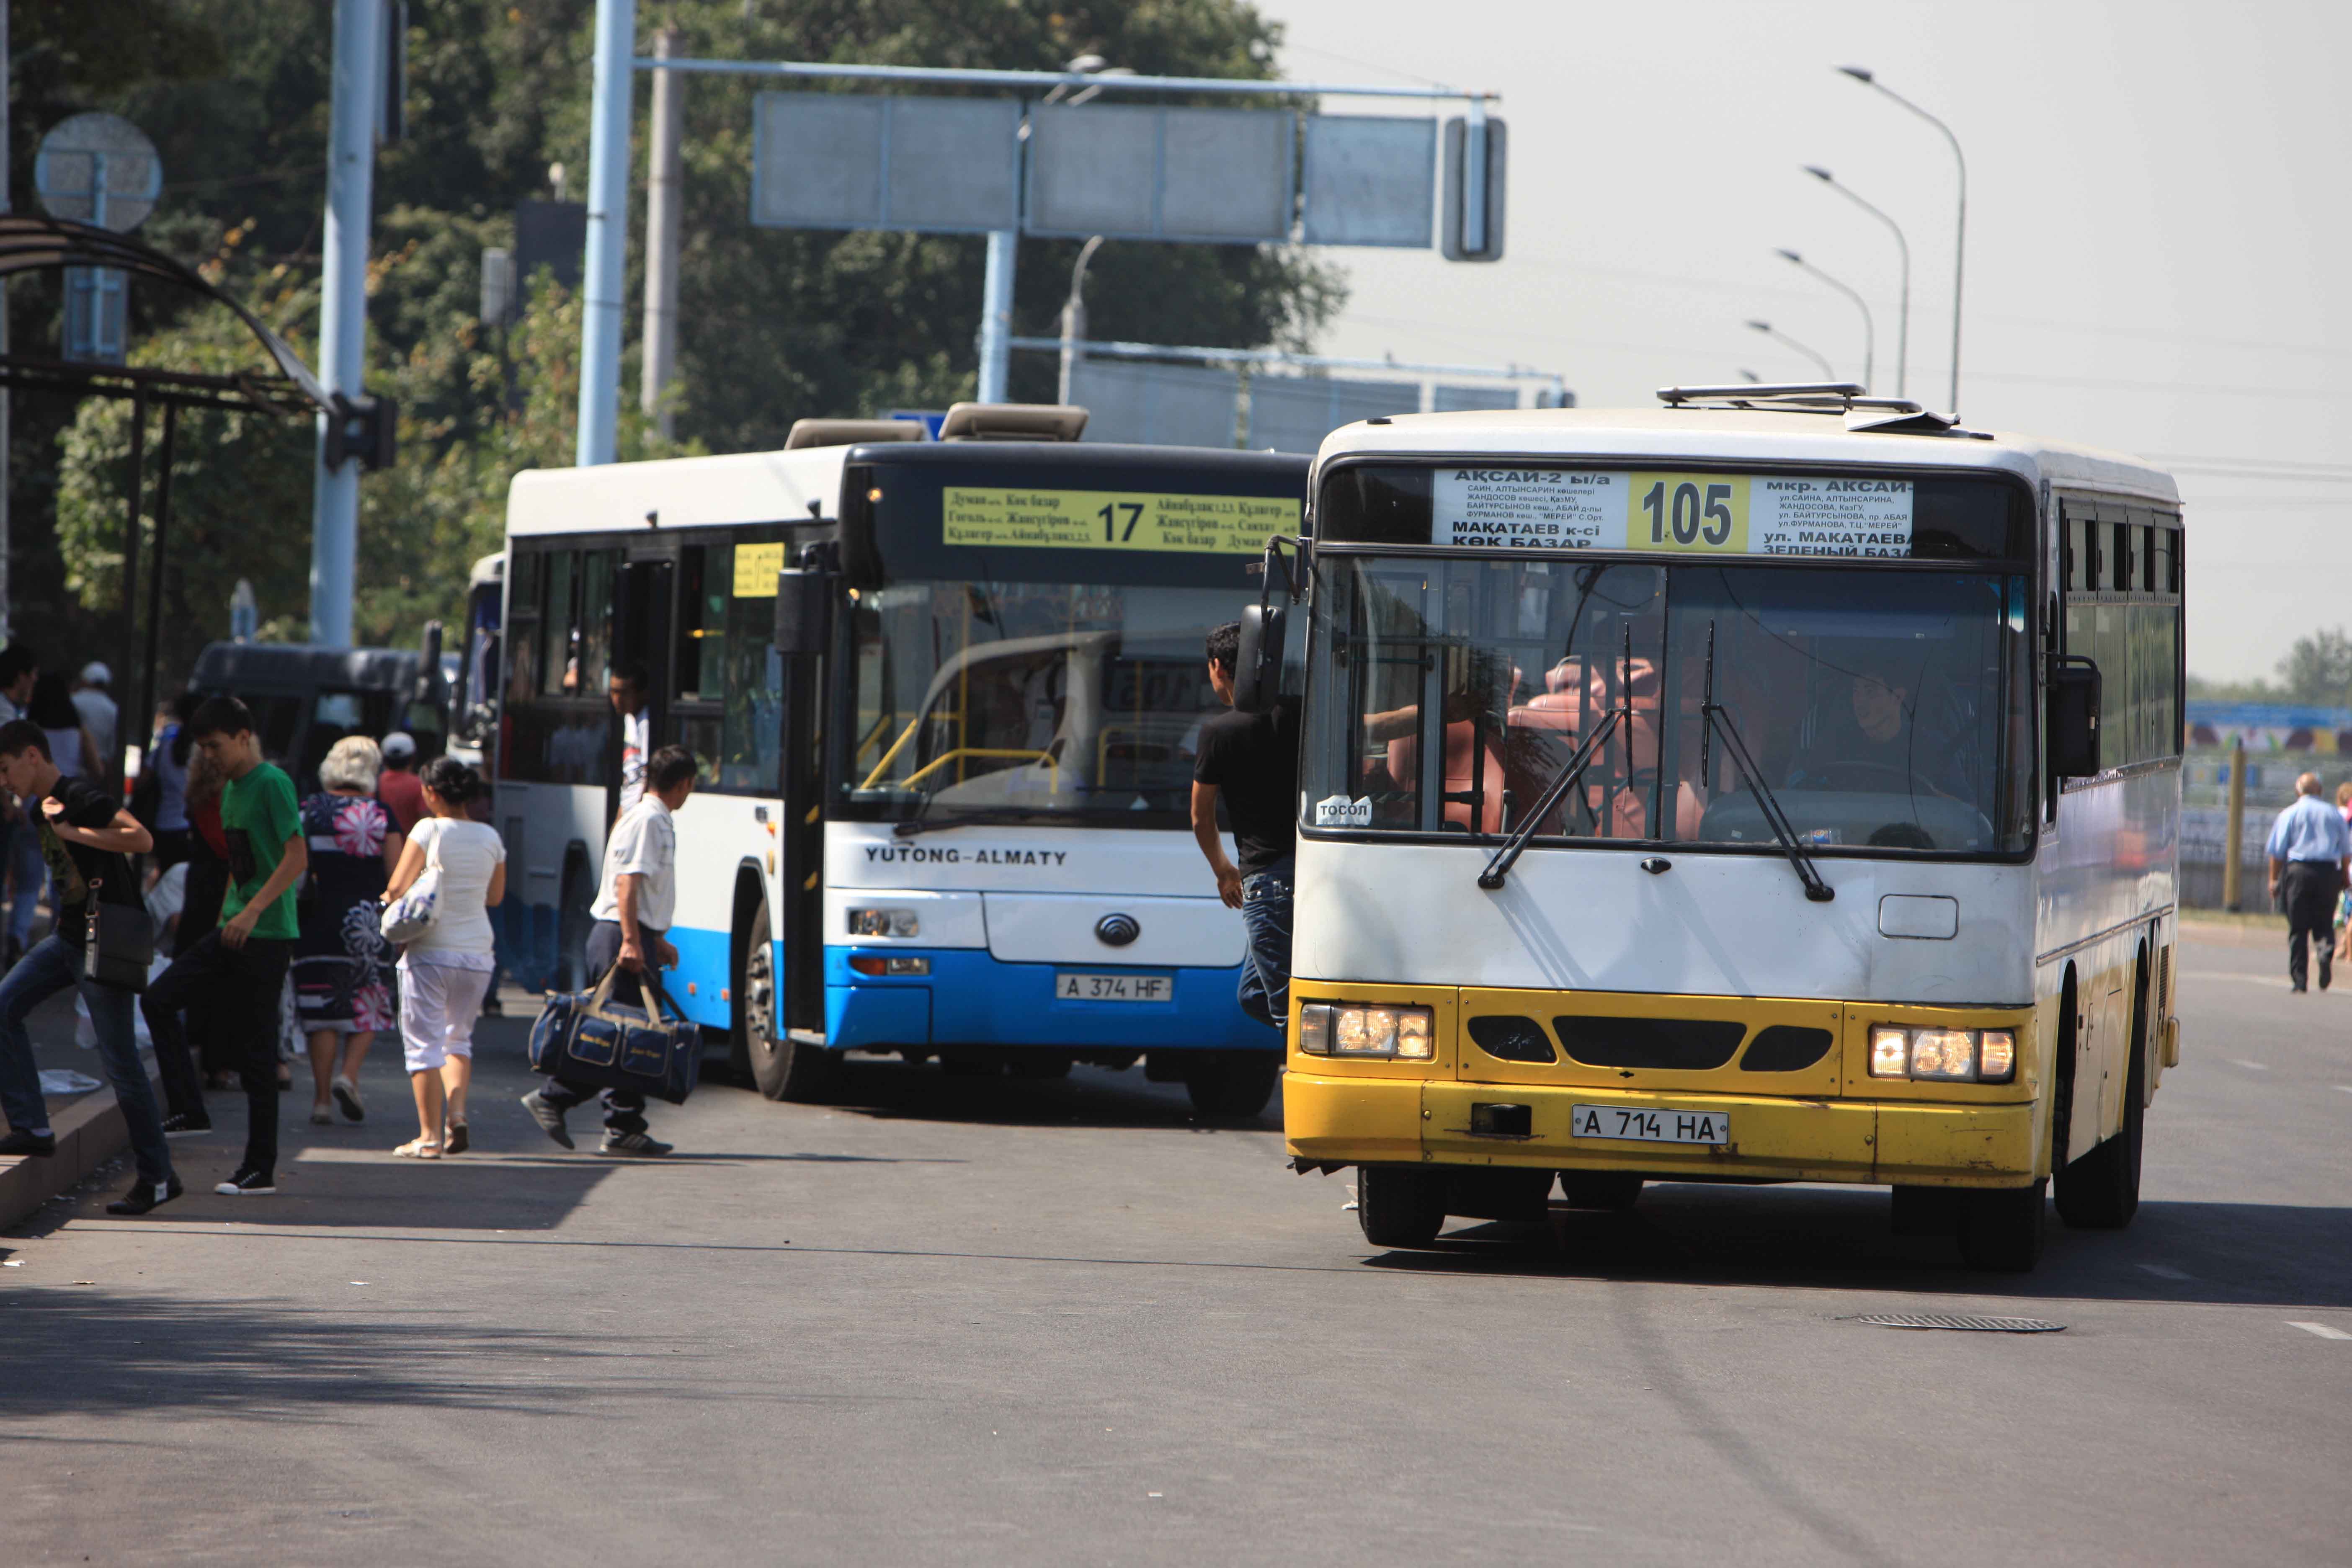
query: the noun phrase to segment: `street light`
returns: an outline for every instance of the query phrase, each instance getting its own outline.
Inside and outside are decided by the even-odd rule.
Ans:
[[[1811,359],[1819,365],[1825,382],[1835,382],[1835,374],[1828,359],[1813,349],[1782,332],[1777,331],[1767,321],[1750,320],[1746,322],[1747,326],[1794,350]]]
[[[1907,396],[1907,330],[1910,287],[1910,261],[1906,237],[1891,216],[1851,189],[1839,183],[1826,168],[1808,164],[1803,170],[1846,197],[1885,224],[1896,239],[1900,258],[1900,304],[1898,319],[1898,346],[1897,396]]]
[[[1874,322],[1866,301],[1860,293],[1840,280],[1804,260],[1801,254],[1790,249],[1780,248],[1776,254],[1851,299],[1862,312],[1865,334],[1864,384],[1866,388],[1872,384],[1874,361]]]
[[[1878,91],[1937,128],[1945,137],[1954,154],[1958,171],[1958,190],[1953,296],[1952,353],[1949,413],[1957,414],[1958,406],[1959,361],[1967,198],[1965,159],[1956,135],[1941,120],[1877,81],[1870,69],[1856,66],[1835,67],[1836,70]]]
[[[1087,269],[1095,252],[1105,243],[1105,237],[1097,235],[1089,238],[1082,247],[1073,268],[1069,291],[1061,316],[1061,336],[1058,402],[1066,405],[1072,402],[1072,382],[1078,344],[1085,339],[1087,331],[1085,305],[1082,291]]]

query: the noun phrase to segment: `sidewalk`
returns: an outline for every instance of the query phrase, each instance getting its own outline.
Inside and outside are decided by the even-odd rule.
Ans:
[[[75,1187],[126,1150],[127,1133],[111,1089],[105,1086],[96,1051],[76,1047],[74,996],[70,992],[52,998],[35,1010],[28,1021],[37,1063],[46,1074],[63,1069],[96,1082],[91,1089],[70,1093],[47,1092],[46,1097],[58,1146],[53,1157],[0,1157],[0,1231],[12,1230],[37,1213],[50,1199]],[[151,1079],[153,1075],[152,1056],[147,1058]]]

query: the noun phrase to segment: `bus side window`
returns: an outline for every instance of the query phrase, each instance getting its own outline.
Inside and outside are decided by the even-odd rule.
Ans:
[[[540,571],[543,559],[540,552],[510,548],[508,568],[509,625],[505,637],[511,667],[508,672],[507,700],[509,706],[530,700],[538,691],[540,663],[541,591]]]
[[[700,765],[699,784],[704,787],[719,785],[725,689],[726,615],[731,583],[732,546],[725,544],[687,546],[681,552],[677,589],[677,632],[672,670],[677,688],[672,710],[676,741],[694,752]]]
[[[611,676],[614,642],[614,598],[619,552],[600,550],[583,552],[580,583],[581,593],[575,642],[579,651],[576,682],[570,694],[602,699]]]
[[[541,626],[543,636],[540,689],[542,695],[562,696],[575,692],[578,685],[576,616],[576,578],[578,552],[556,551],[546,556],[543,594],[541,598]]]

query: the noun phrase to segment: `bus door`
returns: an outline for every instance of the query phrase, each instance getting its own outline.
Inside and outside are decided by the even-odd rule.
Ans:
[[[823,890],[824,742],[824,715],[832,656],[823,653],[783,654],[771,647],[781,694],[778,794],[780,799],[777,938],[783,945],[780,980],[784,1028],[819,1032],[824,1028]],[[841,581],[833,547],[820,543],[801,551],[794,564],[824,577],[827,624],[836,630],[845,621],[837,603]],[[825,638],[829,648],[838,638]]]
[[[646,703],[647,750],[654,749],[667,731],[669,694],[673,690],[671,626],[675,557],[666,554],[630,557],[623,566],[614,598],[614,671],[641,663],[646,678]],[[618,818],[623,765],[623,730],[616,714],[612,726],[607,772],[607,824]]]

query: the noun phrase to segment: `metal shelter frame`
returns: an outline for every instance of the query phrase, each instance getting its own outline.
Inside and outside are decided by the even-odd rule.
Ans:
[[[152,281],[169,283],[226,306],[248,328],[268,356],[275,370],[221,374],[49,360],[9,352],[0,353],[0,387],[127,400],[132,404],[123,562],[121,645],[126,651],[138,642],[137,597],[146,417],[150,406],[161,406],[163,417],[156,491],[154,557],[149,570],[147,625],[143,650],[123,711],[130,716],[118,728],[113,767],[119,774],[133,725],[145,723],[154,700],[165,547],[170,510],[172,458],[179,411],[184,408],[235,409],[294,417],[344,414],[337,400],[287,342],[236,299],[174,258],[122,234],[70,220],[27,215],[0,215],[0,281],[23,272],[102,266]]]
[[[635,0],[597,0],[594,27],[587,233],[582,289],[583,314],[575,462],[583,467],[614,462],[620,384],[621,336],[634,78],[640,71],[1103,92],[1157,92],[1278,98],[1336,97],[1459,101],[1466,104],[1463,247],[1473,253],[1486,249],[1488,115],[1499,93],[1440,85],[1396,86],[1116,74],[1107,71],[1003,69],[680,58],[636,54]],[[980,339],[978,398],[984,403],[1003,400],[1012,344],[1012,299],[1018,230],[988,233]]]

